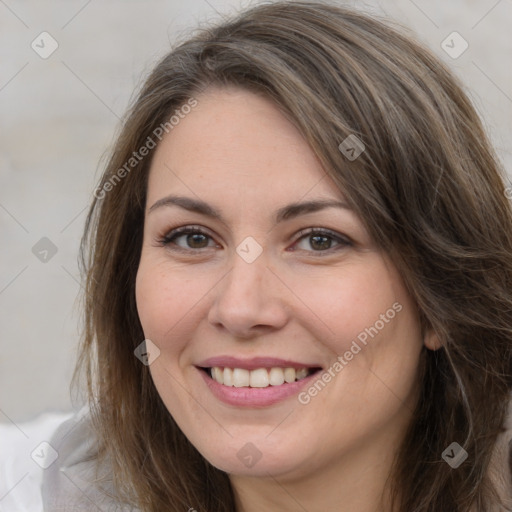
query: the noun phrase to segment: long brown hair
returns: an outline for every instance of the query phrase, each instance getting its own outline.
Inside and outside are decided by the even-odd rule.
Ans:
[[[492,472],[498,437],[503,431],[512,383],[512,216],[500,168],[478,117],[458,81],[440,61],[400,29],[361,12],[320,2],[282,2],[257,6],[220,25],[202,30],[173,49],[153,70],[126,117],[89,212],[82,247],[82,263],[86,274],[84,335],[73,383],[78,388],[81,374],[85,375],[92,417],[98,436],[98,461],[109,462],[119,494],[146,512],[195,509],[199,512],[236,511],[228,475],[210,465],[186,439],[161,401],[146,367],[133,354],[144,338],[135,303],[135,280],[141,251],[146,188],[152,153],[126,166],[133,154],[146,144],[175,112],[210,85],[234,85],[252,90],[271,98],[295,124],[368,229],[378,246],[392,258],[417,304],[423,327],[435,330],[443,346],[437,351],[423,349],[421,395],[389,480],[396,509],[405,512],[454,512],[499,510],[500,503]],[[468,452],[468,459],[455,471],[440,456],[455,440]],[[367,148],[358,158],[350,162],[338,147],[349,135],[355,135]]]

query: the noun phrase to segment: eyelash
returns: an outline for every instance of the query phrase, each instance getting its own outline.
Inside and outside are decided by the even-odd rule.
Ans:
[[[212,236],[202,229],[196,226],[186,226],[174,229],[158,240],[159,244],[175,251],[187,253],[197,253],[205,249],[210,249],[211,247],[196,249],[191,248],[186,249],[175,244],[175,240],[183,236],[191,234],[201,234],[213,240]],[[308,228],[298,232],[298,237],[294,243],[294,245],[301,241],[303,238],[315,236],[324,236],[330,238],[339,244],[326,250],[314,250],[306,251],[321,256],[324,254],[339,250],[353,245],[348,237],[341,236],[332,231],[322,228]],[[173,245],[172,249],[168,246]]]

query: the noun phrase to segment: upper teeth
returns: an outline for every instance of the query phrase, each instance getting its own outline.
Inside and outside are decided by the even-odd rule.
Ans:
[[[309,372],[308,368],[299,368],[301,369],[275,367],[270,369],[262,368],[251,370],[236,368],[229,368],[213,367],[210,371],[212,379],[221,384],[226,386],[243,387],[253,387],[262,388],[270,386],[268,385],[277,386],[285,383],[291,383],[304,378],[308,376]]]

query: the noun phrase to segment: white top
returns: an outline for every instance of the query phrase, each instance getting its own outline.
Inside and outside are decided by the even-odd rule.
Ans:
[[[46,413],[40,415],[34,420],[16,425],[12,423],[0,423],[0,512],[43,512],[42,492],[41,494],[44,468],[56,454],[49,447],[48,442],[55,432],[59,425],[72,417],[74,413]]]
[[[91,426],[88,405],[76,412],[64,413],[46,413],[29,422],[17,424],[0,424],[0,512],[76,512],[98,510],[105,512],[140,512],[108,496],[108,492],[114,495],[107,481],[102,488],[94,484],[97,465],[94,459],[95,452],[94,433]],[[100,467],[100,476],[111,473]]]

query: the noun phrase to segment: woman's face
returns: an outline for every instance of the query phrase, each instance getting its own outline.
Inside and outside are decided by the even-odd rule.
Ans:
[[[199,104],[168,133],[156,149],[149,176],[143,246],[136,288],[138,310],[146,339],[151,340],[161,351],[149,368],[156,387],[170,414],[197,449],[215,466],[231,474],[296,478],[331,468],[361,452],[376,456],[397,445],[411,416],[418,390],[418,371],[422,342],[417,312],[394,265],[374,245],[358,216],[344,204],[344,199],[294,125],[268,100],[239,88],[210,89],[196,98]]]

